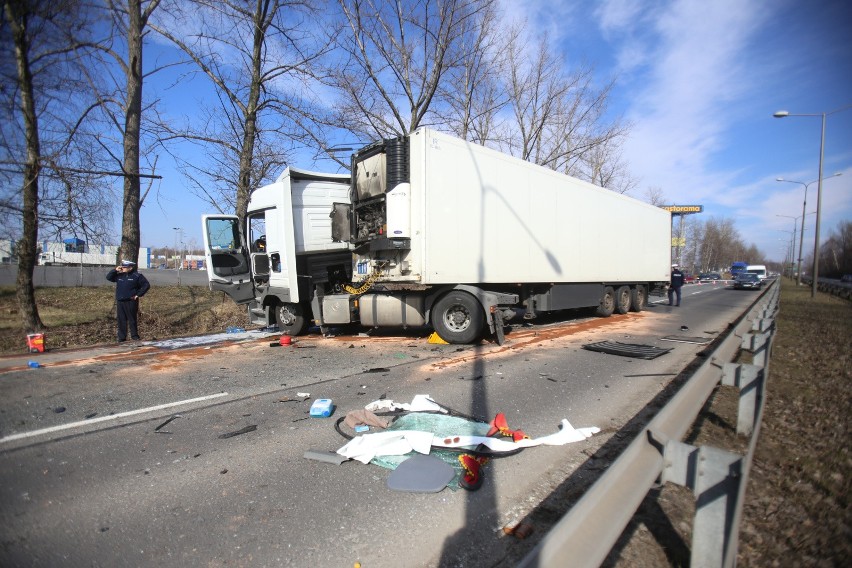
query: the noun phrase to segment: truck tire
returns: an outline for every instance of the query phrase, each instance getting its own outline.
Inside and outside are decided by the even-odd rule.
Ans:
[[[640,312],[644,310],[647,305],[647,292],[645,287],[641,285],[636,285],[631,291],[631,311],[636,312]]]
[[[485,316],[482,308],[478,301],[469,293],[461,291],[452,291],[439,299],[433,306],[431,310],[432,326],[441,338],[452,344],[468,344],[476,341],[481,338],[485,324]]]
[[[307,324],[304,307],[301,304],[287,303],[276,306],[276,317],[279,329],[283,334],[291,336],[297,336],[305,331]]]
[[[610,286],[606,286],[595,314],[601,317],[607,317],[611,316],[615,308],[615,294],[614,289]]]
[[[631,291],[629,286],[620,286],[615,293],[615,312],[619,314],[626,314],[630,311],[631,305]]]

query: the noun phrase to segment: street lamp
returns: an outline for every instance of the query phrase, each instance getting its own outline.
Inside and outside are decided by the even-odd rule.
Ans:
[[[776,216],[781,217],[789,218],[793,219],[793,225],[792,238],[790,248],[790,261],[791,279],[793,278],[792,271],[792,267],[794,263],[795,245],[797,226],[796,224],[799,217],[797,215],[796,217],[785,215],[776,214]],[[790,232],[789,230],[784,232]]]
[[[183,229],[179,227],[172,227],[175,232],[175,247],[174,245],[175,253],[175,269],[179,271],[178,259],[179,261],[178,242],[178,235],[180,234],[182,239],[183,233]]]
[[[787,180],[778,176],[775,181],[798,184],[803,186],[805,190],[803,205],[803,209],[800,238],[800,242],[797,266],[798,275],[797,278],[797,285],[801,285],[801,269],[803,246],[804,226],[806,214],[805,212],[807,200],[807,192],[809,185],[816,183],[821,180],[815,180],[807,183],[799,181]],[[842,176],[842,172],[837,172],[828,178]],[[816,267],[813,272],[816,276]]]
[[[821,194],[823,175],[823,169],[824,147],[826,116],[852,108],[852,104],[826,113],[812,114],[792,114],[785,110],[777,111],[772,115],[776,118],[784,118],[789,116],[812,117],[821,117],[821,134],[817,196],[817,200],[815,232],[814,259],[814,264],[811,297],[815,298],[817,289],[819,273],[819,242],[821,211]]]

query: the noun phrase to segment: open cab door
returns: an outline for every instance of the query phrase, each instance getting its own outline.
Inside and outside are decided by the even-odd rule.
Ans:
[[[240,231],[238,217],[226,215],[203,215],[202,220],[206,262],[210,289],[226,292],[236,303],[248,303],[255,299],[255,293],[251,275],[247,250]]]

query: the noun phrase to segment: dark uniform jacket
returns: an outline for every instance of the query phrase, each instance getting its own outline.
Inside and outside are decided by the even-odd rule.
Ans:
[[[672,270],[671,277],[671,287],[678,288],[684,286],[684,273],[679,269],[676,268]]]
[[[121,301],[132,300],[134,296],[141,297],[149,290],[150,285],[145,276],[135,270],[125,273],[120,273],[113,269],[107,274],[106,279],[116,283],[116,300]]]

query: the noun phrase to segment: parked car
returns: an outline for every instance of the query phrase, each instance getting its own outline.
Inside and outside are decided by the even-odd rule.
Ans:
[[[696,275],[686,274],[684,276],[684,283],[686,284],[693,283],[697,282]]]
[[[841,277],[841,282],[848,283],[852,283],[852,274],[846,274]]]
[[[758,275],[753,273],[742,273],[737,275],[734,281],[734,289],[760,289],[762,285],[762,281]]]
[[[706,281],[716,280],[720,280],[722,276],[718,273],[712,272],[709,273],[703,273],[699,274],[699,280]]]

